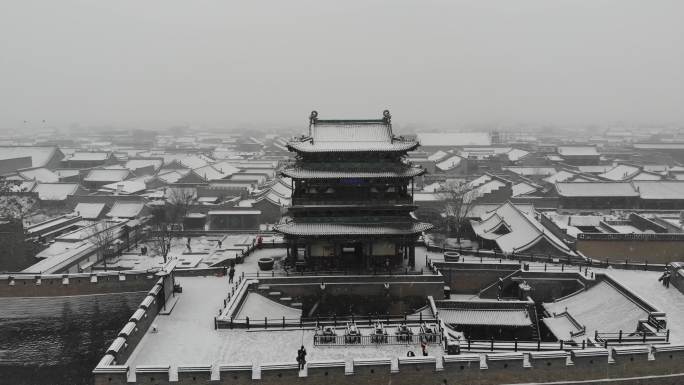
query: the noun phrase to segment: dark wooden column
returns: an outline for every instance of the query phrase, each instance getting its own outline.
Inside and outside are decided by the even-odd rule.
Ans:
[[[409,252],[409,258],[408,265],[411,267],[415,267],[415,247],[414,245],[410,245],[408,246]]]

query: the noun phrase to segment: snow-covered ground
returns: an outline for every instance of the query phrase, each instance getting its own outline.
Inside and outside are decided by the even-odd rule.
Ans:
[[[217,315],[229,286],[227,277],[206,276],[208,277],[176,277],[177,282],[183,286],[183,292],[170,316],[160,315],[153,321],[159,332],[153,333],[148,332],[142,339],[127,362],[134,374],[134,366],[142,365],[168,364],[175,368],[179,365],[206,364],[252,363],[257,366],[263,363],[274,362],[295,362],[296,352],[302,344],[307,348],[307,360],[339,359],[349,362],[356,358],[393,358],[405,356],[409,350],[420,352],[420,345],[397,345],[350,347],[313,347],[314,330],[276,330],[214,329],[213,318]],[[431,346],[427,349],[431,355],[441,357],[441,347]]]
[[[190,248],[187,247],[188,239],[184,237],[171,239],[171,249],[168,254],[168,259],[179,259],[178,268],[208,267],[227,259],[233,259],[247,249],[256,239],[256,234],[209,234],[209,235],[190,237]],[[163,265],[163,257],[157,254],[152,244],[142,242],[136,247],[132,247],[130,251],[117,258],[111,258],[108,262],[108,268],[114,268],[126,270],[140,270],[157,268]],[[141,255],[140,251],[142,246],[147,246],[148,250],[147,255]],[[279,249],[278,255],[285,255],[285,249]],[[102,269],[103,265],[99,263],[96,268]],[[253,261],[256,270],[256,263],[256,257]],[[263,242],[271,242],[269,238]],[[219,248],[219,241],[222,242]]]

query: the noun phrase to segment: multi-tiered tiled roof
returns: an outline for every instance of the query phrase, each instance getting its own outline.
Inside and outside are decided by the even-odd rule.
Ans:
[[[422,175],[426,170],[403,162],[403,157],[407,151],[415,149],[419,144],[415,141],[407,140],[393,136],[390,112],[384,110],[382,119],[352,120],[320,120],[316,111],[311,113],[308,135],[297,138],[288,143],[288,149],[299,153],[295,163],[281,171],[282,176],[291,178],[296,186],[290,216],[274,229],[286,235],[295,237],[378,236],[416,236],[429,229],[431,225],[417,222],[409,214],[413,208],[412,197],[406,190],[406,186],[412,184],[412,178]],[[359,212],[370,207],[380,208],[383,212],[370,215]],[[397,195],[399,189],[404,189],[404,195]],[[359,189],[349,194],[350,187]],[[373,185],[389,187],[376,189]]]

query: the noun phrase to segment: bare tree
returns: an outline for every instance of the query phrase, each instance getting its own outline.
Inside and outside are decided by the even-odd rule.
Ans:
[[[446,233],[453,234],[457,239],[459,245],[466,226],[466,219],[469,211],[474,201],[473,190],[469,184],[464,182],[452,182],[446,184],[439,194],[444,203],[444,225]]]
[[[15,271],[20,271],[36,262],[34,257],[40,247],[35,243],[27,242],[27,234],[24,225],[25,219],[32,210],[36,204],[36,199],[22,186],[20,181],[15,181],[0,177],[0,251],[0,270]]]
[[[196,195],[196,190],[188,187],[170,187],[167,191],[167,202],[170,206],[168,212],[168,219],[171,224],[175,224],[179,229],[182,228],[183,221],[190,207],[194,202]]]
[[[152,210],[151,228],[151,232],[148,238],[148,243],[151,248],[157,255],[161,255],[165,264],[167,262],[167,258],[171,248],[171,242],[175,234],[172,228],[173,223],[169,220],[170,216],[169,212],[163,207],[158,207]]]
[[[36,205],[36,199],[26,191],[26,188],[22,187],[20,181],[7,180],[5,177],[0,177],[0,219],[3,219],[11,221],[21,221],[22,226],[24,225],[24,221],[28,214],[33,210]]]
[[[97,223],[90,228],[90,236],[89,240],[95,247],[98,260],[102,258],[105,271],[107,271],[107,258],[111,257],[111,250],[114,242],[118,237],[119,233],[116,225],[112,223],[108,223],[107,221],[102,221]]]

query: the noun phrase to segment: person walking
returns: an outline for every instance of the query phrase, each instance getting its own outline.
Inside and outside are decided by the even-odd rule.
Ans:
[[[667,268],[666,267],[663,273],[659,278],[658,281],[660,281],[664,287],[666,284],[666,277],[667,277],[669,272]]]
[[[664,286],[667,288],[669,288],[670,284],[671,273],[668,271],[667,271],[664,276],[663,281]]]
[[[302,345],[300,349],[298,350],[297,355],[297,360],[299,364],[299,369],[302,370],[304,369],[306,361],[306,354],[307,354],[306,350],[303,345]]]
[[[231,266],[229,272],[228,271],[229,279],[229,283],[233,283],[234,276],[235,274],[235,270],[234,266]]]

